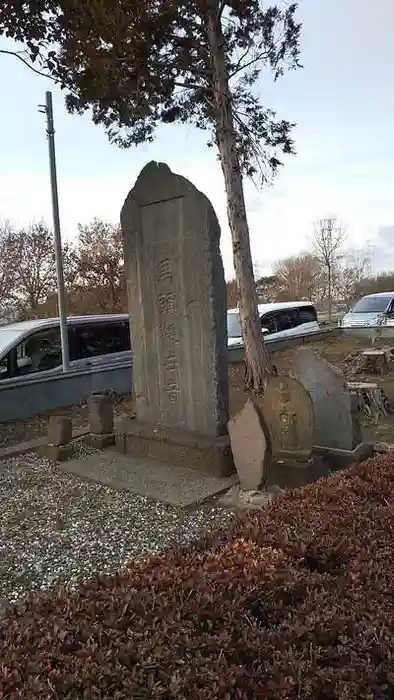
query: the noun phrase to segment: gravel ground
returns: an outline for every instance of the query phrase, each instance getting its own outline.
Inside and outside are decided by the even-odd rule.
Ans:
[[[158,552],[174,543],[187,543],[206,529],[216,524],[230,521],[232,514],[213,503],[204,505],[191,512],[167,506],[124,491],[117,491],[103,485],[87,482],[59,470],[48,461],[34,454],[29,454],[0,464],[0,607],[21,600],[29,590],[42,590],[61,583],[72,587],[78,581],[99,573],[114,573],[132,559],[151,552]],[[81,456],[85,449],[81,446],[75,449]]]

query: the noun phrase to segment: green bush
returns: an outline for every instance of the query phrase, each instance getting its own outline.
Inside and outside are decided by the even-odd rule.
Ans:
[[[287,492],[259,514],[250,513],[236,520],[229,530],[210,532],[188,547],[173,549],[140,563],[132,563],[128,569],[115,577],[100,577],[81,586],[73,595],[59,588],[47,594],[31,595],[22,609],[13,609],[0,622],[0,697],[9,699],[144,700],[159,698],[167,700],[339,699],[343,700],[394,698],[394,537],[394,459],[384,455],[299,490]]]

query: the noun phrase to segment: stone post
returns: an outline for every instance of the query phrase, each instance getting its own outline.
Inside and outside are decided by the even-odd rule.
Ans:
[[[108,395],[99,393],[92,394],[88,401],[88,410],[89,428],[90,432],[88,438],[89,444],[100,449],[107,447],[115,443],[114,428],[113,406]]]
[[[63,461],[69,459],[71,452],[71,447],[70,443],[72,439],[72,423],[71,418],[64,416],[50,416],[48,424],[48,443],[44,450],[44,453],[47,458],[53,461]]]

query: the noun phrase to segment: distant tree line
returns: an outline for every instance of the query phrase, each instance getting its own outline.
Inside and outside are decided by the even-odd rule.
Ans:
[[[330,318],[338,305],[344,310],[350,308],[355,301],[366,294],[394,290],[394,271],[389,271],[374,275],[370,272],[370,260],[362,251],[350,252],[346,249],[347,236],[343,226],[334,216],[317,222],[310,240],[309,251],[287,257],[275,263],[272,276],[261,277],[256,280],[257,291],[260,302],[306,300],[314,302],[319,311],[325,312]],[[228,282],[228,296],[229,306],[235,306],[237,295],[235,282]]]
[[[349,308],[355,300],[366,294],[394,290],[394,271],[371,276],[368,258],[360,253],[346,252],[346,235],[342,225],[332,216],[317,223],[311,240],[310,251],[287,257],[275,263],[272,275],[263,277],[256,275],[257,294],[260,302],[299,300],[314,301],[319,311],[329,314],[337,304]],[[7,221],[0,226],[0,316],[2,322],[36,317],[57,315],[56,270],[53,235],[51,228],[43,220],[23,228],[17,228]],[[85,225],[79,224],[75,241],[63,245],[64,273],[68,296],[68,309],[70,314],[83,314],[127,311],[127,297],[123,266],[123,252],[120,226],[96,219]],[[235,280],[227,282],[228,308],[237,307],[238,292]]]
[[[0,305],[2,321],[57,315],[57,295],[56,266],[53,235],[51,229],[43,220],[23,228],[17,228],[7,221],[0,226]],[[127,306],[123,267],[123,253],[120,226],[109,224],[95,218],[89,225],[78,225],[78,232],[75,242],[63,244],[63,258],[65,282],[68,295],[68,309],[70,313],[86,314],[90,313],[126,310]]]

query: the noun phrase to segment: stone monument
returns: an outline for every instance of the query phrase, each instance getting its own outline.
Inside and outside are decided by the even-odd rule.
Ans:
[[[312,453],[314,434],[314,418],[311,397],[302,384],[290,376],[282,375],[270,379],[267,385],[262,405],[262,411],[270,432],[272,443],[272,451],[274,456],[280,458],[288,458],[302,462],[308,461]]]
[[[214,209],[208,199],[185,178],[175,174],[164,163],[150,162],[141,172],[122,209],[121,216],[130,320],[136,420],[130,420],[117,440],[118,447],[127,453],[147,456],[224,475],[234,468],[227,432],[228,410],[228,381],[226,288],[220,248],[220,229]]]
[[[308,348],[298,348],[294,355],[293,364],[293,375],[305,388],[311,396],[313,406],[314,424],[314,446],[328,450],[339,450],[353,452],[362,442],[362,436],[356,408],[345,378],[343,374],[338,368],[316,355]]]

